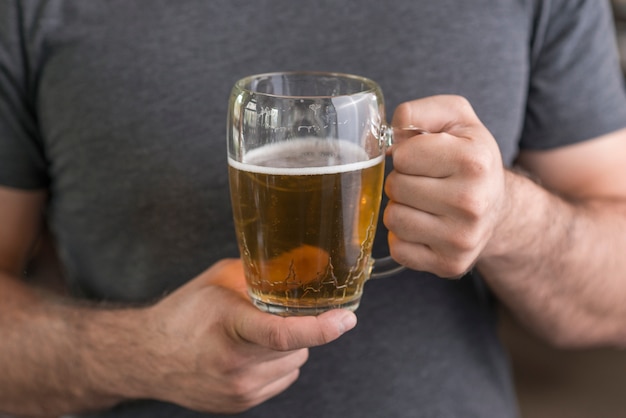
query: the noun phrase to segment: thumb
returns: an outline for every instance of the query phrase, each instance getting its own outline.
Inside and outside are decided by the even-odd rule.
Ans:
[[[331,342],[356,326],[357,321],[356,316],[352,311],[337,309],[325,312],[317,316],[289,317],[281,317],[259,311],[256,307],[249,306],[258,314],[242,315],[242,319],[236,327],[236,331],[240,338],[249,342],[279,351],[288,351],[321,345]]]

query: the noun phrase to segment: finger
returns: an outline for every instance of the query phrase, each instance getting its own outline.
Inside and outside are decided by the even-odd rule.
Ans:
[[[393,232],[389,232],[388,237],[390,251],[390,255],[399,263],[411,269],[429,272],[443,278],[457,278],[461,277],[469,271],[473,263],[467,262],[465,258],[459,257],[446,257],[445,254],[439,252],[434,248],[424,244],[410,242],[399,239]]]
[[[236,333],[244,340],[279,351],[286,351],[315,346],[325,344],[334,340],[352,328],[356,325],[356,317],[354,313],[347,310],[332,310],[316,316],[294,317],[281,317],[261,312],[260,315],[246,315],[240,316],[241,320],[236,325]]]
[[[489,135],[483,137],[477,136],[472,139],[454,136],[447,133],[423,134],[396,145],[392,149],[393,164],[394,170],[406,174],[438,178],[448,178],[456,175],[466,178],[476,178],[485,174],[487,170],[496,166],[501,166],[501,156],[496,144]]]
[[[439,264],[447,257],[455,258],[459,255],[472,250],[466,242],[461,228],[456,229],[453,222],[424,212],[416,211],[406,206],[398,204],[391,204],[386,208],[383,219],[385,225],[393,236],[393,244],[397,247],[392,249],[391,254],[397,262],[409,267],[432,272],[435,264]],[[404,259],[410,255],[408,249],[414,247],[420,250],[414,261]],[[395,258],[396,255],[403,258],[399,259]],[[392,244],[390,240],[390,248]]]
[[[434,179],[426,177],[419,177],[406,175],[393,171],[388,177],[385,183],[385,193],[391,201],[434,215],[457,219],[458,221],[477,222],[483,217],[487,215],[491,209],[490,202],[491,188],[481,186],[475,182],[469,181],[459,181]]]
[[[251,382],[258,382],[256,390],[260,389],[265,385],[271,382],[279,380],[299,369],[305,364],[308,359],[309,353],[308,349],[294,350],[296,351],[284,352],[273,351],[277,357],[271,360],[258,362],[256,358],[254,365],[250,368],[245,369],[245,373],[240,377]]]
[[[469,141],[464,138],[458,138],[446,133],[421,134],[399,143],[395,143],[391,150],[394,170],[407,174],[439,178],[444,178],[448,177],[454,173],[457,166],[456,162],[462,156],[461,152],[465,149],[464,142]]]
[[[268,383],[267,382],[262,385],[256,390],[245,393],[245,396],[233,396],[230,400],[230,406],[226,412],[231,413],[238,413],[243,412],[268,400],[283,392],[291,386],[298,378],[300,373],[300,369],[297,369],[284,376]]]
[[[384,224],[397,240],[411,244],[424,245],[437,255],[439,264],[444,260],[453,260],[454,268],[457,268],[457,262],[462,264],[472,262],[484,245],[485,241],[485,234],[481,222],[473,220],[472,215],[464,214],[457,216],[452,216],[448,214],[436,215],[422,211],[391,201],[385,209],[383,217]],[[403,260],[395,260],[403,264]]]
[[[226,393],[246,393],[251,394],[259,391],[266,385],[270,383],[281,379],[299,369],[304,365],[308,358],[308,349],[303,349],[287,352],[281,352],[263,348],[257,345],[249,344],[257,349],[245,357],[246,361],[238,363],[238,368],[229,371],[223,375],[228,377],[224,380],[222,390]],[[268,359],[269,355],[274,358]]]
[[[383,222],[387,229],[395,235],[400,240],[416,244],[421,244],[433,247],[442,247],[445,242],[444,240],[448,233],[449,228],[443,220],[438,216],[430,213],[419,211],[404,205],[393,202],[389,202],[383,214]]]
[[[186,392],[190,397],[192,402],[187,406],[195,410],[223,414],[234,414],[243,412],[266,401],[267,400],[281,393],[294,383],[299,376],[299,369],[295,369],[273,380],[255,380],[253,376],[246,376],[245,378],[231,379],[224,380],[218,391],[207,398],[206,392],[198,391],[198,387],[193,387]]]
[[[394,113],[392,120],[392,126],[400,127],[411,126],[416,126],[430,132],[436,133],[441,132],[447,132],[457,136],[465,136],[467,128],[473,127],[475,125],[480,123],[469,101],[461,96],[449,95],[438,95],[403,103],[398,106]]]
[[[285,374],[295,368],[301,367],[308,360],[308,348],[303,348],[292,350],[284,350],[280,351],[269,347],[248,341],[243,341],[232,348],[233,352],[241,358],[246,358],[250,360],[247,365],[259,371],[266,370],[267,374],[276,378]]]
[[[391,202],[395,202],[412,208],[421,211],[436,215],[440,215],[449,211],[449,207],[454,200],[454,190],[457,187],[453,184],[442,183],[441,179],[408,175],[393,171],[387,177],[384,188],[385,193]]]
[[[275,396],[283,392],[293,384],[298,378],[300,374],[300,369],[296,369],[291,372],[267,384],[260,388],[259,394],[259,398],[262,402]]]

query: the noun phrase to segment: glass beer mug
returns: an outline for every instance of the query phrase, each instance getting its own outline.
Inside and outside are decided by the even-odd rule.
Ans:
[[[237,239],[244,266],[249,295],[256,306],[265,311],[281,315],[315,315],[333,308],[357,309],[367,278],[394,274],[403,268],[389,258],[373,261],[371,254],[382,196],[385,152],[392,139],[392,130],[386,126],[382,91],[376,83],[363,77],[337,73],[291,72],[255,75],[242,79],[235,84],[230,97],[228,119],[228,154],[230,189]],[[381,272],[379,262],[387,264]]]

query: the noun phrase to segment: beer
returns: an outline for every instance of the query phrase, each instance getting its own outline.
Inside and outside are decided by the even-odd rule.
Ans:
[[[372,264],[371,250],[376,228],[381,198],[384,169],[384,155],[371,159],[361,147],[348,141],[313,138],[301,138],[264,146],[247,152],[241,162],[229,158],[229,174],[235,226],[250,295],[257,306],[267,311],[288,315],[314,314],[336,307],[357,309],[365,281],[369,276]]]

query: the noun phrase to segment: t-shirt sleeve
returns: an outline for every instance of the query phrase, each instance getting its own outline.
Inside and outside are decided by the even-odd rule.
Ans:
[[[25,189],[40,189],[48,186],[47,163],[43,146],[37,127],[34,102],[36,87],[36,81],[29,73],[28,55],[25,50],[25,42],[21,34],[20,0],[0,0],[0,185]]]
[[[522,149],[540,150],[553,148],[586,140],[626,127],[626,101],[611,9],[608,0],[547,0],[539,3],[533,34],[531,53],[531,63],[527,109],[523,133],[520,143]]]

